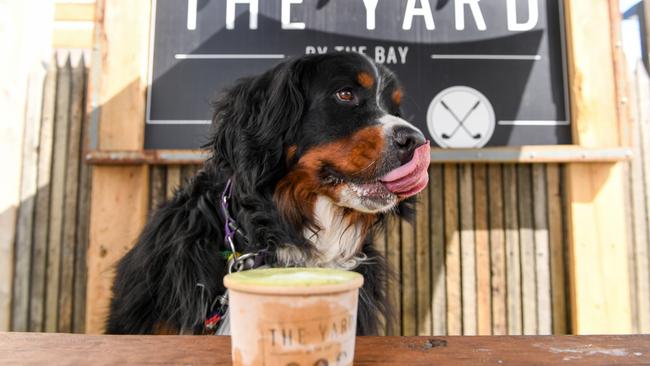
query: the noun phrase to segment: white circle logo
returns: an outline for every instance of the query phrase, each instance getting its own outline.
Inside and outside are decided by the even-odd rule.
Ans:
[[[493,135],[495,126],[495,115],[493,107],[487,98],[478,90],[464,86],[455,86],[444,90],[437,95],[430,104],[427,114],[427,125],[430,133],[436,143],[442,148],[479,148],[485,146]]]

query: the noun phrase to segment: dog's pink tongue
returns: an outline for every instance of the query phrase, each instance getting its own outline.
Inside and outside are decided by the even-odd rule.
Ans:
[[[403,197],[408,197],[416,194],[425,188],[428,183],[428,169],[430,162],[430,146],[428,142],[416,149],[411,160],[406,164],[390,172],[385,176],[381,180],[389,191]]]

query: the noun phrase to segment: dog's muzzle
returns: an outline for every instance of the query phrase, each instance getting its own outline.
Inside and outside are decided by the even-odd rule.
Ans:
[[[408,125],[397,125],[392,128],[392,133],[389,137],[391,141],[389,154],[394,154],[401,165],[381,178],[381,181],[388,190],[402,198],[413,196],[423,190],[428,185],[428,169],[430,162],[430,146],[428,142],[420,131]]]

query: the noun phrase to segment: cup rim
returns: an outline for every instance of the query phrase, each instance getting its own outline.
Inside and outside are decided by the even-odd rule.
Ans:
[[[283,285],[265,284],[244,282],[238,281],[230,275],[225,276],[223,280],[225,287],[232,291],[243,292],[255,294],[272,295],[303,295],[337,293],[345,292],[358,289],[364,284],[364,277],[360,274],[355,272],[339,270],[342,272],[348,272],[345,274],[351,278],[343,283],[325,284],[299,285]],[[314,270],[312,267],[305,270]]]

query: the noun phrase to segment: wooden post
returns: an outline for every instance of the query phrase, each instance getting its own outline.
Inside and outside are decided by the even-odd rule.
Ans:
[[[119,0],[98,0],[96,8],[96,26],[93,57],[89,79],[90,149],[133,151],[143,150],[144,136],[145,100],[151,6],[151,1],[126,2]],[[92,183],[90,238],[87,258],[88,272],[86,326],[86,333],[98,333],[103,331],[108,308],[115,264],[132,245],[146,220],[148,201],[148,169],[146,165],[127,166],[97,166],[93,168]]]
[[[569,229],[569,271],[571,290],[573,332],[577,334],[610,333],[629,333],[631,329],[631,315],[624,199],[623,163],[597,163],[593,164],[573,163],[567,166],[568,221]],[[618,14],[612,14],[613,9],[618,9],[616,0],[583,1],[579,0],[565,0],[569,65],[569,79],[574,143],[582,147],[602,148],[619,146],[621,139],[619,135],[619,103],[621,95],[617,95],[616,36],[618,24]]]

